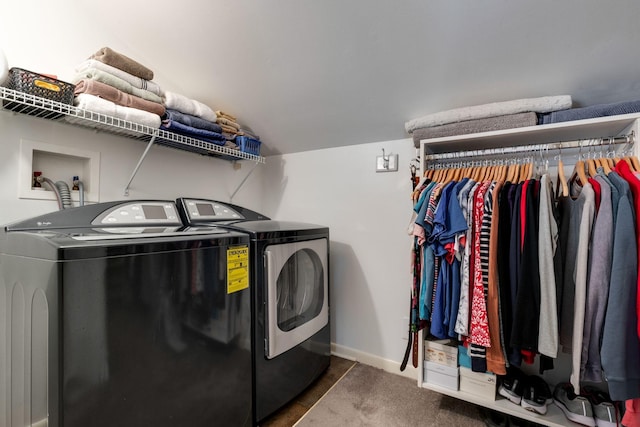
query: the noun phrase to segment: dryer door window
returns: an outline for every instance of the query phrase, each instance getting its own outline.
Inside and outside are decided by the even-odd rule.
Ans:
[[[305,341],[325,326],[328,322],[328,295],[327,242],[326,238],[308,241],[273,245],[268,246],[265,251],[267,270],[267,308],[266,312],[268,329],[267,334],[267,357],[272,358]]]

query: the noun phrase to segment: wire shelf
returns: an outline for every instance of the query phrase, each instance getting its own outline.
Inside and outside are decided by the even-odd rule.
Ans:
[[[80,126],[146,142],[152,141],[156,144],[204,155],[230,160],[249,160],[259,163],[264,163],[266,158],[238,150],[155,128],[99,113],[81,109],[74,106],[6,88],[0,86],[0,97],[3,101],[3,108],[10,111],[29,115],[45,119],[68,123],[76,126]]]

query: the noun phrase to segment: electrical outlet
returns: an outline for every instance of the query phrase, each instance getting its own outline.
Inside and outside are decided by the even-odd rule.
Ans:
[[[376,157],[376,172],[389,172],[398,170],[398,154],[390,154],[388,155],[381,155]]]

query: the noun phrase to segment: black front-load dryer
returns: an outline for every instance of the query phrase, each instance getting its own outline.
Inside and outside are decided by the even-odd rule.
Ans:
[[[254,393],[254,421],[258,423],[293,399],[311,384],[326,370],[330,363],[329,278],[329,228],[305,223],[270,220],[263,215],[235,205],[208,200],[179,198],[177,204],[184,221],[193,226],[211,224],[246,233],[250,238],[250,271],[252,295],[252,330]]]

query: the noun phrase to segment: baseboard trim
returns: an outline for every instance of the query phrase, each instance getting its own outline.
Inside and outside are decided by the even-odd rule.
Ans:
[[[409,378],[417,381],[418,377],[418,369],[409,364],[404,371],[400,371],[400,363],[391,360],[385,359],[375,355],[333,343],[331,343],[331,348],[332,354],[339,357],[368,365],[374,367],[382,369],[387,372]]]

